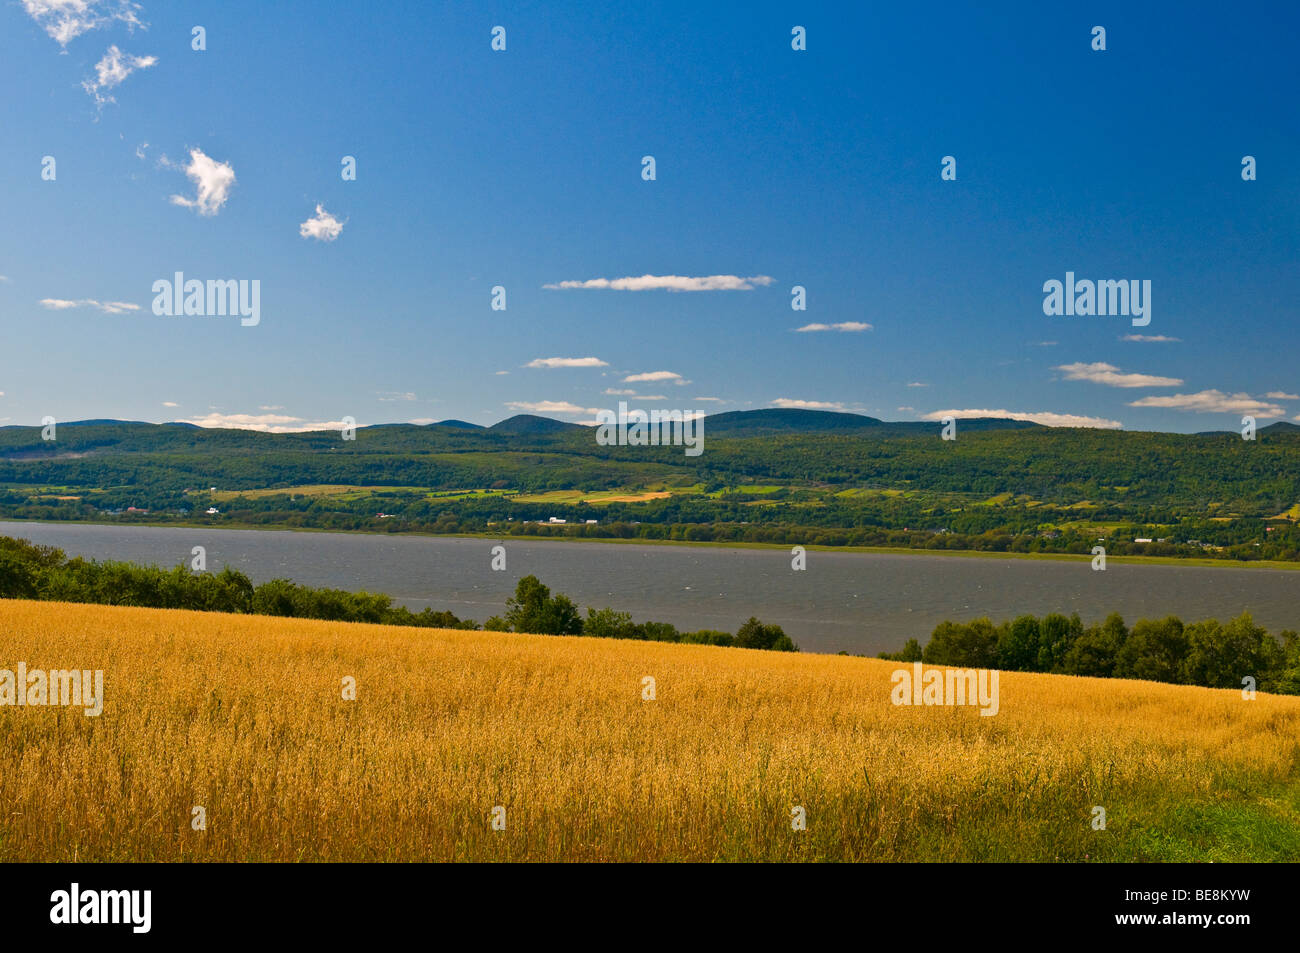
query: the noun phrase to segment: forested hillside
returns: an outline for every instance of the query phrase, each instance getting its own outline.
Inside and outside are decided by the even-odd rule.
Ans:
[[[1248,442],[1235,433],[1177,434],[1039,427],[1014,421],[962,421],[956,441],[940,440],[938,423],[888,423],[857,415],[786,411],[756,411],[705,419],[703,454],[688,457],[680,446],[601,446],[590,427],[550,426],[541,418],[514,418],[495,427],[388,425],[358,429],[352,441],[335,432],[285,434],[104,421],[58,425],[56,441],[44,441],[38,427],[0,427],[0,519],[187,521],[400,532],[480,532],[987,550],[1085,552],[1102,540],[1110,553],[1300,560],[1300,428],[1276,423]]]

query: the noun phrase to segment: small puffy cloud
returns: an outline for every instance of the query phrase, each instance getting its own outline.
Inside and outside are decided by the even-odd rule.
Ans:
[[[92,299],[76,299],[78,300],[46,298],[40,300],[39,304],[50,310],[66,310],[81,307],[93,307],[106,314],[121,314],[140,310],[140,306],[133,303],[111,301],[107,302],[102,302]]]
[[[177,408],[181,405],[179,403],[172,401],[164,401],[162,405],[168,408]]]
[[[908,382],[906,386],[910,388],[918,388],[931,386],[927,382],[911,381],[913,382]]]
[[[905,406],[900,406],[896,408],[897,411],[902,412],[912,412],[916,409],[909,405]]]
[[[0,283],[8,282],[9,280],[8,276],[0,275]]]
[[[712,397],[697,397],[692,399],[701,402],[725,402],[725,400],[720,398]]]
[[[633,390],[616,389],[610,388],[602,392],[606,395],[626,397],[631,399],[635,399],[649,401],[659,401],[669,399],[664,395],[639,394]]]
[[[224,414],[215,412],[196,418],[191,418],[180,421],[206,428],[251,430],[272,433],[289,433],[344,429],[344,421],[322,421],[314,422],[293,416],[273,414]]]
[[[530,368],[566,368],[599,367],[609,366],[607,363],[595,357],[572,358],[551,357],[534,359],[523,367]]]
[[[1119,340],[1133,342],[1171,343],[1180,342],[1180,338],[1162,335],[1125,334]]]
[[[1226,394],[1216,389],[1212,389],[1190,394],[1146,397],[1130,403],[1129,406],[1171,409],[1202,413],[1245,414],[1259,416],[1283,416],[1285,412],[1282,407],[1252,397],[1246,393]]]
[[[181,168],[196,186],[196,196],[193,200],[180,195],[172,195],[170,200],[173,204],[197,210],[200,215],[209,216],[216,215],[229,198],[230,191],[237,180],[231,164],[215,161],[198,148],[192,148],[190,152],[190,163],[182,168],[164,159],[160,161],[169,168]]]
[[[1000,409],[950,409],[924,414],[922,419],[940,421],[945,417],[952,417],[956,419],[985,418],[1009,419],[1032,422],[1051,427],[1069,427],[1103,429],[1122,429],[1122,423],[1116,420],[1051,412],[1023,412]]]
[[[102,302],[88,301],[87,304],[95,307],[107,314],[121,314],[140,310],[140,306],[134,303],[120,302]]]
[[[1300,400],[1300,395],[1279,391],[1273,391],[1264,395],[1266,399],[1279,400]]]
[[[534,402],[516,401],[506,402],[507,407],[520,411],[541,414],[560,414],[571,415],[586,414],[593,415],[598,413],[601,408],[584,408],[567,401],[538,401]]]
[[[499,370],[494,372],[495,376],[504,376],[509,374],[510,372],[506,370]]]
[[[415,401],[417,398],[415,393],[411,392],[380,392],[376,397],[382,402],[405,401]]]
[[[131,28],[145,25],[138,19],[139,4],[126,0],[21,0],[24,11],[64,49],[70,41],[80,35],[115,22],[124,22]]]
[[[630,375],[623,378],[623,383],[651,382],[658,381],[666,381],[670,380],[676,382],[682,381],[682,376],[674,372],[664,371],[656,371]]]
[[[157,56],[136,56],[124,53],[117,45],[111,45],[104,56],[96,65],[96,79],[83,81],[82,86],[88,94],[92,95],[99,106],[114,102],[114,98],[100,91],[115,88],[134,72],[152,67],[158,62]]]
[[[601,278],[582,280],[567,280],[543,285],[544,289],[556,290],[579,289],[602,289],[640,291],[647,290],[691,291],[737,290],[752,290],[755,286],[768,286],[775,280],[768,276],[741,277],[733,275],[716,275],[697,277],[678,276],[674,275],[658,276],[648,274],[639,277]]]
[[[146,151],[149,146],[149,142],[143,142],[135,149],[135,154],[138,159],[145,160],[146,158]]]
[[[435,422],[435,418],[415,418],[408,421],[408,423],[415,425],[423,426],[431,424]]]
[[[1067,380],[1081,380],[1121,388],[1179,386],[1185,382],[1181,379],[1136,373],[1121,373],[1117,367],[1103,362],[1077,363],[1057,366],[1055,369],[1064,373]]]
[[[844,404],[840,402],[832,402],[783,398],[777,398],[771,402],[777,407],[791,409],[843,410]]]
[[[262,405],[258,408],[263,411],[277,411],[285,409],[283,405]]]
[[[329,242],[337,239],[343,229],[345,223],[340,221],[324,209],[323,205],[317,203],[315,215],[300,224],[300,235],[305,238],[313,238],[317,240]]]
[[[1030,346],[1041,347],[1052,347],[1057,346],[1058,342],[1054,341],[1043,340],[1045,341],[1031,342]]]
[[[821,332],[826,331],[849,332],[860,332],[874,329],[872,324],[860,322],[840,322],[831,324],[813,323],[797,328],[795,332]]]

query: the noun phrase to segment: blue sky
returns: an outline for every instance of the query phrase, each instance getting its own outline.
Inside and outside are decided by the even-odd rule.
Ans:
[[[125,3],[120,0],[5,0],[0,10],[0,425],[103,417],[299,429],[352,417],[361,423],[459,418],[485,424],[522,411],[581,421],[618,402],[706,412],[805,405],[911,420],[952,411],[1009,411],[1043,421],[1182,431],[1238,428],[1241,415],[1300,420],[1297,311],[1300,283],[1297,7],[1263,4],[1225,14],[1208,5],[1108,3],[945,5],[414,3]],[[1151,324],[1140,328],[1121,316],[1045,316],[1043,284],[1070,271],[1081,278],[1150,280]],[[260,323],[249,328],[230,316],[155,316],[152,284],[173,276],[260,281]],[[739,285],[742,291],[545,287],[650,275],[658,286]],[[807,310],[791,310],[792,286],[806,287]],[[793,26],[806,27],[807,50],[791,49]],[[956,180],[941,180],[941,158],[956,158]],[[495,25],[506,27],[506,51],[490,49]],[[1106,27],[1106,51],[1092,50],[1093,26]],[[206,51],[191,50],[193,26],[206,29]],[[490,309],[495,285],[506,288],[506,311]],[[1242,181],[1245,155],[1256,157],[1257,180]],[[345,155],[356,157],[356,181],[340,177]],[[655,156],[656,180],[641,178],[644,155]],[[42,179],[43,157],[55,158],[55,180]]]

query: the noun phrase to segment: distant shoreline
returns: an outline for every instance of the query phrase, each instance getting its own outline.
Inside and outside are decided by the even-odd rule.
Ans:
[[[169,522],[134,521],[129,523],[91,520],[28,520],[0,517],[0,523],[46,526],[102,526],[118,528],[145,528],[283,532],[398,538],[407,537],[454,539],[583,544],[617,544],[721,549],[779,550],[788,552],[793,545],[802,545],[810,552],[953,557],[1042,561],[1091,561],[1091,554],[994,552],[975,550],[926,549],[905,547],[838,546],[749,542],[730,542],[521,535],[494,533],[435,533],[416,531],[393,533],[313,527],[298,527],[252,524],[217,525],[209,522],[179,521]],[[1123,565],[1176,566],[1223,569],[1265,569],[1300,571],[1300,561],[1261,560],[1247,561],[1193,557],[1108,555],[1106,563]]]

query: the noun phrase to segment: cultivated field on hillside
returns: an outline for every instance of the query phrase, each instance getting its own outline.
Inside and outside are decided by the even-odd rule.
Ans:
[[[87,718],[79,708],[0,707],[0,861],[345,860],[1300,860],[1300,699],[1139,682],[1003,673],[998,715],[981,718],[977,708],[891,705],[891,661],[666,644],[360,625],[206,613],[4,600],[0,602],[0,669],[103,669],[103,714]],[[796,805],[806,811],[806,831],[791,828]],[[1106,829],[1093,830],[1094,807],[1105,807]],[[206,830],[192,829],[195,807],[204,808]],[[356,700],[341,697],[348,677],[356,680]],[[492,828],[497,807],[504,808],[504,830]],[[654,699],[645,699],[645,677],[654,678]]]

